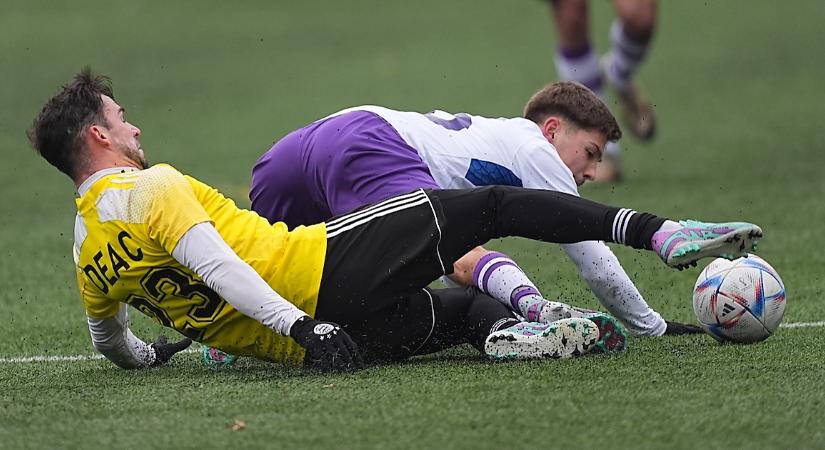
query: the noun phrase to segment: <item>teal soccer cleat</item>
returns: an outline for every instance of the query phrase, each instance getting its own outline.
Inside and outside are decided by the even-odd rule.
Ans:
[[[679,222],[681,228],[657,231],[652,238],[652,248],[667,265],[681,270],[691,265],[695,266],[697,260],[707,257],[721,257],[732,260],[744,256],[755,250],[759,239],[763,236],[761,228],[754,224],[741,222],[721,223],[707,223],[691,220]]]
[[[597,326],[599,333],[597,341],[591,348],[591,353],[622,353],[627,349],[628,331],[618,319],[606,313],[572,306],[562,302],[546,301],[540,311],[537,322],[548,324],[563,319],[572,317],[577,318],[583,318],[591,321]]]
[[[236,356],[222,351],[216,348],[203,345],[201,349],[203,360],[207,365],[218,366],[228,366],[233,364],[237,358]]]
[[[614,354],[623,353],[627,348],[627,343],[629,335],[628,331],[620,321],[614,317],[606,313],[578,308],[574,308],[582,317],[594,323],[599,330],[599,336],[596,342],[592,347],[590,353],[601,353]],[[579,317],[577,314],[573,317]]]

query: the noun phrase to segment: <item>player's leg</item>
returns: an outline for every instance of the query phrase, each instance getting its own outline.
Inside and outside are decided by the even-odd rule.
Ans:
[[[396,294],[364,297],[358,304],[346,304],[322,289],[315,316],[319,319],[334,322],[344,328],[357,344],[366,361],[371,362],[402,360],[414,355],[428,354],[469,342],[482,352],[487,335],[521,322],[510,309],[472,287],[431,290],[426,288]]]
[[[365,360],[371,363],[402,360],[414,355],[428,354],[468,342],[480,351],[496,359],[525,359],[549,357],[559,358],[584,354],[593,347],[598,331],[592,322],[582,319],[567,319],[551,324],[529,323],[516,318],[510,309],[474,288],[470,287],[435,290],[424,289],[392,296],[365,299],[364,303],[371,306],[362,308],[359,315],[353,315],[325,297],[320,297],[316,318],[334,322],[342,326],[358,345]]]
[[[593,240],[605,240],[658,251],[663,260],[672,266],[685,264],[701,257],[745,251],[761,233],[758,227],[748,224],[726,224],[719,226],[696,223],[679,224],[645,213],[610,207],[569,195],[550,191],[495,186],[479,189],[428,192],[419,191],[396,197],[334,220],[327,224],[327,252],[319,297],[339,308],[334,320],[352,324],[388,301],[392,303],[397,293],[415,291],[449,271],[456,259],[478,244],[494,238],[512,235],[559,243]],[[606,320],[590,319],[599,325],[603,351],[622,351],[624,339],[614,340],[621,330],[609,316]]]
[[[429,191],[433,203],[441,236],[438,248],[442,260],[452,261],[480,242],[507,236],[517,236],[546,242],[563,243],[597,240],[619,243],[635,248],[655,251],[664,262],[673,267],[681,267],[707,256],[721,256],[729,258],[740,256],[753,249],[763,231],[753,224],[743,223],[710,224],[694,221],[677,223],[649,213],[641,213],[628,209],[608,206],[574,196],[557,192],[498,186],[477,189]]]
[[[481,352],[494,359],[526,359],[550,357],[559,358],[581,355],[593,349],[597,340],[598,330],[593,321],[566,318],[550,323],[529,322],[516,319],[509,308],[475,288],[437,290],[431,293],[440,307],[433,333],[424,345],[414,353],[419,354],[429,354],[457,344],[468,342]]]
[[[483,292],[494,298],[510,308],[522,317],[529,321],[540,322],[550,322],[571,316],[573,308],[566,304],[546,300],[536,286],[514,260],[504,253],[491,251],[479,246],[470,251],[453,264],[453,272],[449,277],[457,281],[464,286],[476,286]]]
[[[604,71],[600,64],[598,54],[591,44],[589,30],[589,9],[587,0],[550,0],[550,4],[558,40],[558,44],[554,60],[558,78],[562,80],[575,81],[588,87],[601,98],[603,95]],[[600,165],[595,180],[599,182],[607,182],[618,181],[621,175],[620,168],[621,146],[616,142],[608,142],[605,149],[604,159]]]
[[[517,324],[521,322],[508,307],[486,295],[475,287],[464,287],[462,288],[440,289],[430,291],[435,303],[435,325],[430,338],[413,353],[419,355],[434,353],[453,346],[468,343],[483,353],[485,340],[492,333]]]
[[[477,286],[481,291],[498,300],[529,321],[540,322],[548,322],[569,317],[573,308],[563,303],[547,301],[520,267],[510,257],[503,253],[487,250],[482,247],[476,247],[453,264],[453,272],[449,277],[459,280],[463,286]]]
[[[473,252],[460,259],[466,264],[472,264],[473,282],[483,291],[510,307],[522,317],[531,322],[549,323],[568,318],[585,318],[594,322],[600,330],[600,337],[595,348],[598,352],[619,353],[625,350],[629,333],[621,322],[609,314],[575,307],[558,301],[547,301],[527,279],[520,284],[514,284],[513,280],[519,280],[514,275],[522,272],[507,255],[496,252],[489,252],[479,255],[476,259],[468,258]]]
[[[554,59],[559,79],[578,82],[586,86],[600,96],[603,82],[597,54],[591,45],[589,35],[589,16],[587,0],[551,0],[550,4],[558,39],[558,45]]]
[[[618,17],[613,23],[610,30],[611,50],[604,56],[604,67],[606,80],[615,90],[623,111],[623,117],[628,130],[639,139],[648,140],[653,137],[655,130],[655,120],[653,108],[649,100],[632,81],[633,75],[646,58],[651,44],[656,21],[656,0],[613,0]]]

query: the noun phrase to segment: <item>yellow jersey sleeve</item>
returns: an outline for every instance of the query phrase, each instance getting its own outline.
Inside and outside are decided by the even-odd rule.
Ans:
[[[155,166],[136,183],[135,190],[149,202],[146,220],[149,237],[160,244],[168,253],[172,253],[181,237],[193,226],[203,222],[212,222],[211,218],[196,197],[190,184],[182,174],[170,166],[164,164],[160,164]]]

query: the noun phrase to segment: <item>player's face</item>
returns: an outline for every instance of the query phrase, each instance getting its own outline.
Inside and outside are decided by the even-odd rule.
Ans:
[[[596,174],[596,168],[601,159],[606,143],[606,135],[596,130],[586,130],[573,126],[568,123],[561,121],[557,130],[547,138],[556,148],[562,160],[571,171],[578,186],[582,185],[587,181],[593,180]]]
[[[139,139],[141,133],[140,129],[125,120],[125,109],[108,96],[102,95],[104,117],[106,120],[106,127],[109,132],[109,138],[112,143],[112,148],[122,154],[130,161],[134,163],[139,167],[144,168],[148,167]]]

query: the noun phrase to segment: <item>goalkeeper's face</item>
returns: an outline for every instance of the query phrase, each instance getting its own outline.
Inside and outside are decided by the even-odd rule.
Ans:
[[[109,133],[108,137],[111,143],[111,148],[121,154],[137,166],[144,169],[148,167],[142,147],[139,140],[141,133],[140,129],[128,122],[125,117],[125,109],[108,96],[103,95],[103,115],[106,122],[105,127]]]

